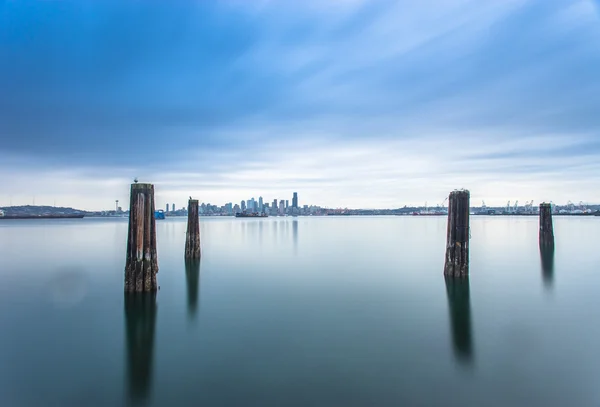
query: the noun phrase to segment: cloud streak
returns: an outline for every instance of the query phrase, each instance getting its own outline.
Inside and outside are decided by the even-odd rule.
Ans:
[[[598,168],[600,116],[596,113],[600,102],[600,29],[597,7],[590,1],[425,1],[416,5],[407,1],[345,1],[328,4],[311,0],[303,2],[179,2],[89,1],[3,2],[0,6],[0,60],[8,62],[0,65],[0,170],[11,175],[0,180],[2,204],[27,200],[33,186],[39,195],[92,209],[111,207],[114,199],[126,200],[128,182],[135,176],[157,183],[157,203],[183,201],[191,193],[213,203],[233,202],[262,194],[270,200],[299,191],[307,203],[335,206],[378,207],[440,201],[454,187],[469,187],[475,198],[499,204],[514,198],[600,201]]]

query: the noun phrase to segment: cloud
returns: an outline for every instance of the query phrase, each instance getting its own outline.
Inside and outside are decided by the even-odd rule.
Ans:
[[[282,195],[297,191],[310,203],[333,206],[391,206],[440,200],[454,187],[470,187],[477,199],[504,201],[521,193],[532,195],[531,199],[600,200],[595,162],[598,158],[600,87],[600,28],[597,9],[590,1],[426,1],[422,2],[396,1],[287,2],[274,0],[258,2],[135,2],[13,1],[0,4],[0,60],[9,62],[0,65],[0,169],[13,175],[0,181],[5,201],[30,194],[23,188],[35,173],[40,196],[65,196],[74,206],[111,207],[98,199],[112,195],[126,201],[129,180],[136,176],[157,183],[157,201],[183,200],[192,192],[220,204],[262,194]],[[82,186],[98,182],[100,193]]]

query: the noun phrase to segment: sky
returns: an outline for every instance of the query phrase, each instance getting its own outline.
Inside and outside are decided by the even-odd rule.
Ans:
[[[508,200],[600,203],[600,3],[594,0],[330,0],[187,0],[153,1],[127,0],[0,0],[0,206],[29,204],[67,206],[90,210],[112,209],[117,198],[125,207],[133,178],[155,184],[157,208],[171,202],[183,208],[189,196],[217,205],[262,196],[265,200],[290,199],[296,190],[300,204],[356,208],[395,208],[407,205],[438,205],[454,189],[469,188],[472,205],[505,205]]]

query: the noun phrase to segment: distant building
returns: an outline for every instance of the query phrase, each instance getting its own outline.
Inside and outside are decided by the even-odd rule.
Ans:
[[[173,202],[172,205],[172,211],[175,212],[176,211],[175,207],[175,205]]]
[[[285,213],[285,204],[284,200],[280,200],[279,205],[279,213],[280,215],[284,215]]]
[[[274,199],[272,207],[275,211],[276,210],[278,206],[277,201],[277,199]]]
[[[289,206],[289,200],[285,200],[285,209],[287,210]]]
[[[292,207],[293,208],[298,208],[298,196],[297,192],[293,192]]]
[[[235,206],[234,204],[233,211],[235,213],[240,213],[241,211],[241,209],[239,205],[237,203]]]
[[[262,195],[261,197],[260,195],[258,202],[258,208],[259,212],[263,212],[264,208]]]
[[[169,205],[167,202],[166,207],[166,211],[164,211],[168,213],[169,211]]]
[[[246,210],[246,203],[243,199],[241,202],[241,210],[244,211]]]

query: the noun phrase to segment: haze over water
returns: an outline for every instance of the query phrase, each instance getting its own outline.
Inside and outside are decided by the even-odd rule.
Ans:
[[[537,244],[538,220],[534,217],[473,217],[471,221],[471,276],[469,284],[446,283],[442,274],[446,231],[446,217],[311,217],[255,219],[201,218],[202,260],[198,268],[184,266],[185,218],[157,221],[160,292],[126,304],[122,289],[128,219],[90,219],[63,221],[3,221],[0,225],[0,307],[0,406],[74,405],[284,406],[599,406],[600,344],[600,251],[600,218],[555,218],[556,251],[554,258],[541,258]]]

